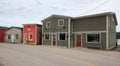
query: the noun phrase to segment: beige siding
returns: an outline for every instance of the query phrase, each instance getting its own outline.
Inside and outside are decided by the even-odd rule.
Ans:
[[[14,42],[12,43],[21,43],[22,39],[22,33],[21,29],[12,28],[6,32],[6,38],[5,42],[10,43],[12,42],[12,38],[10,39],[8,39],[8,35],[11,35],[9,36],[14,35]],[[18,35],[18,39],[16,39],[16,33]]]

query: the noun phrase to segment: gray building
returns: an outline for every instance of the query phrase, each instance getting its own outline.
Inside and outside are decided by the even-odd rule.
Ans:
[[[111,12],[107,12],[105,13],[96,14],[90,15],[77,17],[73,17],[58,15],[53,15],[49,17],[44,19],[43,21],[42,19],[43,24],[42,29],[43,30],[42,33],[42,40],[43,38],[42,42],[44,42],[41,44],[45,45],[60,46],[64,46],[69,48],[72,47],[91,47],[98,48],[104,50],[108,50],[114,48],[116,45],[116,28],[117,22],[115,13]]]
[[[22,43],[22,28],[18,27],[13,27],[9,28],[6,32],[5,42],[8,43]]]

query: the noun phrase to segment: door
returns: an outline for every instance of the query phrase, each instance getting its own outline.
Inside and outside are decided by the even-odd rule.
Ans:
[[[24,44],[27,44],[27,34],[24,34],[24,39],[23,40]]]
[[[56,46],[56,34],[53,34],[52,37],[52,45],[55,46]]]
[[[12,42],[15,42],[15,35],[11,35],[11,38]]]
[[[76,47],[81,47],[81,34],[76,34]]]

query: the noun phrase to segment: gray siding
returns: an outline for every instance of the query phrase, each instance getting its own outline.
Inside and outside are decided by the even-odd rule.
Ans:
[[[50,37],[49,36],[50,40],[45,40],[43,36],[43,45],[51,45],[51,33],[50,35],[49,33]]]
[[[64,18],[52,17],[52,18],[44,22],[43,23],[43,34],[48,33],[53,34],[51,33],[62,32],[68,32],[68,18]],[[68,40],[64,41],[59,41],[58,38],[58,34],[57,36],[57,46],[66,46],[67,48],[68,44]],[[58,25],[58,20],[60,19],[64,19],[64,28],[63,28],[59,26]],[[51,38],[50,36],[50,40],[43,40],[43,45],[51,45],[52,41],[51,43]],[[46,22],[49,22],[47,21],[51,21],[51,28],[50,26],[47,30],[46,27]]]
[[[48,32],[67,32],[68,30],[68,19],[63,18],[59,18],[56,17],[52,18],[48,20],[45,22],[43,22],[43,33]],[[64,19],[64,28],[65,26],[64,30],[62,27],[58,26],[58,20],[60,19]],[[46,28],[46,23],[47,21],[51,21],[51,27],[47,29]]]
[[[86,33],[83,33],[82,36],[82,46],[84,47],[88,47],[88,44],[90,46],[91,45],[93,47],[98,47],[99,45],[99,48],[105,50],[106,48],[106,33],[101,33],[101,43],[86,43],[86,38],[87,40],[86,35]]]
[[[63,46],[68,47],[68,40],[64,41],[59,41],[57,42],[57,46]]]
[[[12,39],[12,35],[14,35],[14,42],[13,43],[21,43],[22,39],[22,30],[20,29],[12,28],[6,32],[6,37],[5,42],[10,43],[12,43]],[[10,35],[10,39],[8,39],[8,35]],[[18,39],[16,39],[16,35],[18,35]]]
[[[51,45],[51,40],[43,40],[43,45]]]
[[[112,19],[113,16],[112,15],[110,16],[109,14],[109,24],[108,25],[109,29],[108,36],[109,34],[108,39],[109,37],[108,42],[109,40],[108,44],[108,48],[111,49],[115,47],[116,45],[116,27],[115,23]]]
[[[105,31],[106,29],[106,16],[100,16],[96,17],[84,18],[82,18],[78,20],[74,20],[73,26],[73,30],[74,32],[85,31]]]

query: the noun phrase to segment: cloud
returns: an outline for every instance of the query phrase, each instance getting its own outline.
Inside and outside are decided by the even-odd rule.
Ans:
[[[0,0],[0,20],[3,20],[1,21],[0,24],[6,24],[4,23],[1,22],[13,22],[12,23],[8,25],[12,25],[21,26],[21,24],[28,23],[42,23],[39,21],[53,14],[58,14],[72,16],[78,16],[91,14],[105,12],[111,11],[116,12],[118,20],[119,23],[120,19],[120,14],[119,16],[120,12],[119,6],[120,6],[119,2],[120,2],[119,0],[111,0],[105,4],[100,6],[100,7],[93,10],[87,13],[84,13],[92,9],[106,1],[108,0],[92,0],[92,3],[91,0]],[[120,31],[118,28],[120,28],[120,24],[119,26],[118,24],[117,31]],[[118,12],[119,10],[119,14]],[[19,25],[18,23],[19,21]]]

